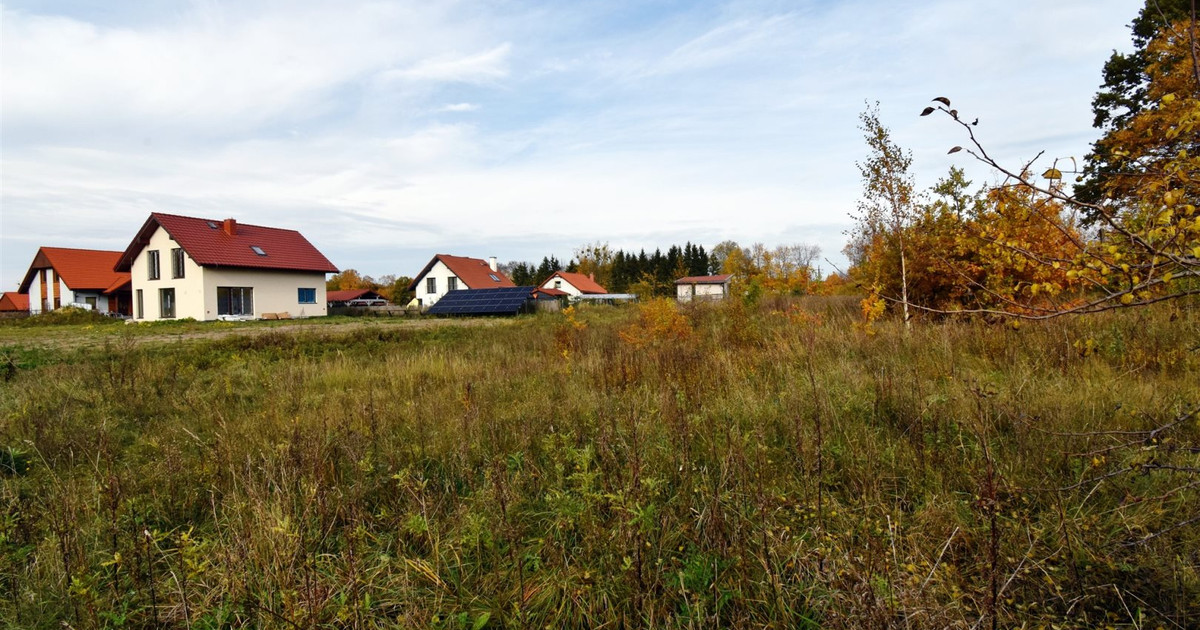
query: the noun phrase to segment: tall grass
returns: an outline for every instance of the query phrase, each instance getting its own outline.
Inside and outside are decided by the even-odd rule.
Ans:
[[[1199,425],[1191,413],[1200,402],[1200,319],[1194,309],[1158,308],[1015,328],[981,321],[860,327],[854,302],[803,300],[761,306],[602,308],[519,319],[504,326],[411,328],[399,321],[338,333],[306,331],[150,344],[110,339],[101,349],[29,363],[0,385],[0,448],[16,466],[0,468],[0,618],[10,627],[438,627],[830,627],[1190,627],[1200,618]]]

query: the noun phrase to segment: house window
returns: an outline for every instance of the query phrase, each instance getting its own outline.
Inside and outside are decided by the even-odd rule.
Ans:
[[[298,288],[298,302],[302,304],[316,304],[316,288]]]
[[[498,276],[494,274],[489,274],[489,276],[492,280],[496,282],[500,282],[500,280]]]
[[[150,250],[147,252],[148,258],[148,280],[156,280],[160,278],[160,265],[159,250]]]
[[[447,284],[447,291],[454,291],[458,289],[458,279],[455,277],[449,277]]]
[[[562,280],[555,280],[554,284],[554,288],[557,289],[561,289],[562,284]]]
[[[174,318],[176,314],[175,293],[175,288],[168,288],[164,289],[160,289],[160,317],[164,319]]]
[[[267,256],[266,252],[260,247],[256,245],[251,245],[250,247],[255,254],[259,256]]]
[[[144,311],[143,290],[139,288],[136,292],[136,318],[140,320],[140,319],[144,319]]]
[[[84,303],[88,305],[92,310],[96,310],[97,306],[97,297],[91,296],[84,298]]]
[[[249,287],[217,287],[218,315],[253,315],[253,289]]]
[[[183,278],[185,274],[185,265],[184,267],[185,258],[184,253],[182,248],[174,248],[171,250],[172,260],[172,278]]]
[[[427,294],[435,294],[437,291],[437,287],[436,278],[431,277],[427,278],[426,285]]]

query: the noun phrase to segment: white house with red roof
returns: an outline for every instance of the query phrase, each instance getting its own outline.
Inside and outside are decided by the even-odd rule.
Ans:
[[[144,321],[189,318],[208,320],[232,318],[259,318],[266,314],[305,317],[327,315],[326,275],[339,270],[298,231],[238,223],[234,219],[214,220],[153,212],[116,263],[115,270],[128,272],[132,279],[134,319]]]
[[[17,291],[27,296],[28,308],[32,313],[46,312],[66,306],[77,306],[107,313],[130,314],[130,274],[114,271],[114,265],[122,253],[116,251],[53,247],[40,247]]]
[[[576,297],[582,295],[597,295],[608,294],[607,290],[596,282],[592,276],[579,273],[556,271],[541,284],[540,288],[546,290],[558,290],[571,297]]]
[[[437,254],[415,277],[407,289],[415,292],[416,299],[422,308],[426,308],[434,304],[448,292],[458,290],[510,287],[515,286],[511,280],[498,270],[495,256],[486,261],[481,259],[441,254]]]
[[[699,276],[690,276],[681,278],[676,281],[677,300],[683,302],[695,300],[721,300],[728,296],[730,291],[731,273],[721,275]]]

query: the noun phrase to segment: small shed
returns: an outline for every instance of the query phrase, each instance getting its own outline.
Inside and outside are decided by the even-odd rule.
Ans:
[[[16,292],[4,292],[0,297],[0,318],[21,317],[29,315],[29,295]]]
[[[721,274],[723,275],[699,276],[690,276],[681,278],[676,281],[676,288],[677,300],[681,302],[689,302],[693,300],[723,300],[730,294],[730,284],[733,274]]]

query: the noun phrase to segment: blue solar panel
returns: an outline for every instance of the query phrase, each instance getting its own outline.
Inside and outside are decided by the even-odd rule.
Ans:
[[[449,292],[438,300],[427,312],[436,315],[482,315],[501,314],[514,315],[520,312],[530,297],[534,287],[504,287],[506,288],[457,290]]]

